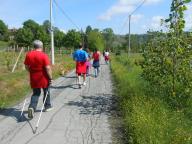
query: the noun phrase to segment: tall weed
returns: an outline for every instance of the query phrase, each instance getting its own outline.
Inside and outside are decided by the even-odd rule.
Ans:
[[[187,144],[192,143],[192,131],[191,127],[192,123],[186,116],[183,111],[176,111],[168,105],[166,101],[161,97],[150,92],[151,87],[149,85],[141,76],[142,71],[140,67],[133,63],[139,59],[137,55],[135,59],[134,56],[129,59],[129,64],[125,64],[124,60],[127,61],[127,58],[119,57],[113,57],[111,67],[114,78],[115,86],[116,86],[115,91],[117,93],[120,107],[122,111],[127,140],[126,143],[133,144]]]

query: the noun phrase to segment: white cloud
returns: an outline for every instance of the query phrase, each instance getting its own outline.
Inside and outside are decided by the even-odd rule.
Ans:
[[[143,30],[147,31],[148,30],[154,30],[154,31],[163,29],[164,31],[168,30],[163,26],[161,26],[161,19],[165,19],[167,17],[159,16],[154,16],[149,20],[147,20],[146,24],[145,24],[141,26]],[[192,29],[192,4],[188,4],[187,6],[188,10],[186,11],[185,12],[185,22],[186,20],[185,30],[189,30]]]
[[[136,23],[137,22],[145,16],[141,14],[136,14],[138,15],[132,15],[131,20],[131,22]]]
[[[160,2],[162,2],[162,0],[146,0],[146,4],[148,5],[152,4],[156,4]]]
[[[111,20],[112,17],[116,15],[125,14],[127,14],[131,12],[134,8],[134,6],[130,5],[116,5],[112,6],[109,10],[108,8],[107,12],[98,17],[99,20],[105,20],[103,21],[107,20],[105,21],[110,20]]]
[[[152,18],[151,25],[151,29],[156,30],[160,30],[161,24],[161,20],[165,18],[162,16],[155,16],[153,17]]]
[[[138,4],[143,2],[144,0],[119,0],[119,3],[125,5],[138,5]],[[145,3],[147,5],[156,4],[162,1],[163,0],[145,0]]]
[[[165,18],[162,16],[154,16],[149,20],[145,23],[145,24],[141,26],[144,31],[153,30],[153,31],[157,31],[163,29],[164,30],[162,26],[161,25],[161,20]]]
[[[101,14],[98,18],[100,20],[107,21],[112,20],[110,19],[114,16],[125,14],[128,14],[132,12],[140,3],[142,3],[143,0],[118,0],[118,2],[114,5],[109,8],[105,13]],[[146,0],[145,4],[148,5],[155,4],[160,2],[163,0]]]
[[[141,0],[119,0],[119,4],[124,5],[133,5],[137,4],[141,2]]]

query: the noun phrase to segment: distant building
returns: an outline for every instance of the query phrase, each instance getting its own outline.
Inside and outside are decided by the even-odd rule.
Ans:
[[[15,33],[16,33],[18,29],[14,28],[8,30],[9,32],[9,40],[11,41],[15,39]]]

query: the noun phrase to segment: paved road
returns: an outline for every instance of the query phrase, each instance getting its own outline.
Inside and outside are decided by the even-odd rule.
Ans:
[[[13,108],[8,109],[0,113],[0,144],[108,144],[112,143],[112,136],[109,122],[110,112],[110,106],[112,102],[112,88],[110,74],[108,65],[103,64],[101,67],[101,72],[99,78],[89,77],[87,80],[87,85],[81,89],[78,89],[74,72],[69,73],[66,77],[61,77],[55,81],[51,90],[52,101],[54,108],[54,110],[50,112],[44,112],[37,131],[35,135],[33,132],[40,112],[36,112],[34,119],[30,120],[27,119],[27,114],[25,111],[24,116],[22,121],[19,120],[19,116],[22,108],[22,103],[18,105]],[[40,110],[42,104],[42,100],[40,98],[38,109]],[[28,107],[29,100],[28,98],[27,105]]]

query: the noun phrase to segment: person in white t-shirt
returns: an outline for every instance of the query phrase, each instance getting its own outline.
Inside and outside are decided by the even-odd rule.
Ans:
[[[109,51],[107,49],[104,53],[104,56],[106,64],[110,63],[109,62]]]

